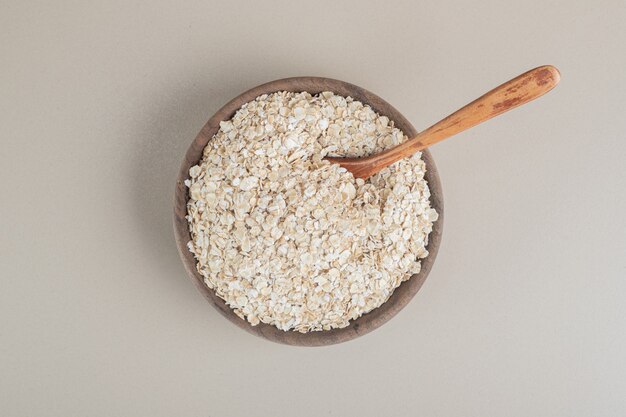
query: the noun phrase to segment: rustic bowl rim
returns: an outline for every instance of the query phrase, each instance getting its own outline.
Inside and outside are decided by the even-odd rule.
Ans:
[[[301,346],[321,346],[339,343],[354,339],[372,331],[388,321],[407,305],[422,286],[434,263],[440,246],[443,224],[443,198],[440,180],[434,160],[428,150],[422,151],[422,158],[425,162],[427,169],[425,176],[431,193],[431,204],[439,214],[439,219],[434,223],[427,247],[429,254],[422,262],[422,270],[400,285],[382,306],[350,322],[349,326],[341,329],[304,333],[292,331],[283,331],[272,325],[261,323],[255,327],[238,317],[228,305],[209,288],[205,284],[203,278],[196,269],[196,260],[186,246],[191,239],[186,217],[188,194],[184,181],[189,178],[189,168],[199,163],[204,148],[218,130],[220,121],[229,120],[242,105],[262,95],[280,91],[302,92],[306,91],[312,94],[328,91],[347,97],[349,96],[371,106],[378,113],[386,116],[409,137],[416,135],[417,131],[401,113],[380,97],[358,86],[342,81],[328,78],[306,76],[280,79],[257,86],[239,95],[226,104],[211,117],[188,148],[177,177],[174,199],[174,232],[179,254],[188,275],[202,294],[221,314],[239,327],[255,335],[278,343]]]

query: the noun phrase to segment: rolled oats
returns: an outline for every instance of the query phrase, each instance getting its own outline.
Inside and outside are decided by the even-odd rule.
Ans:
[[[238,315],[254,325],[264,322],[285,330],[304,332],[346,327],[350,321],[382,305],[401,283],[420,270],[420,259],[427,256],[428,236],[438,215],[430,205],[430,192],[424,177],[426,167],[419,153],[398,162],[366,180],[356,179],[343,168],[323,160],[324,156],[361,157],[387,149],[408,139],[386,116],[380,116],[363,103],[328,92],[319,94],[279,92],[261,96],[241,107],[231,120],[221,122],[219,131],[205,148],[201,162],[189,170],[188,220],[192,239],[187,246],[197,259],[197,269],[206,282]]]

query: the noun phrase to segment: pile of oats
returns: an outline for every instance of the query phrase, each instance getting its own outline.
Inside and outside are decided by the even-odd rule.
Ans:
[[[187,247],[197,258],[197,268],[206,282],[238,315],[252,324],[267,323],[282,329],[304,332],[346,327],[350,321],[382,305],[402,282],[420,270],[420,259],[426,257],[428,236],[438,215],[429,205],[430,191],[424,178],[425,166],[420,153],[398,162],[367,180],[356,179],[342,167],[322,160],[326,156],[360,157],[376,153],[405,141],[406,137],[391,121],[360,102],[326,92],[319,94],[280,92],[261,96],[239,109],[231,120],[221,123],[219,131],[205,149],[201,163],[190,168],[188,212],[188,220],[192,238]]]

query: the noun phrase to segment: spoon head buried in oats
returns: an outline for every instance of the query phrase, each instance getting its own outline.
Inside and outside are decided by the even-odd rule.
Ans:
[[[495,88],[417,135],[411,139],[389,150],[364,158],[339,158],[327,157],[326,160],[340,165],[348,170],[357,178],[367,178],[377,173],[386,167],[421,150],[514,108],[527,103],[543,95],[555,87],[560,80],[560,73],[555,67],[548,65],[533,69],[518,76]]]

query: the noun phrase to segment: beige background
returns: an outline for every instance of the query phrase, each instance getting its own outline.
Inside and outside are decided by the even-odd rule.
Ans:
[[[0,226],[0,414],[4,416],[460,416],[623,416],[626,412],[626,142],[625,1],[384,1],[298,2],[176,1],[36,2],[0,1],[0,177],[2,192]],[[170,218],[174,178],[184,151],[204,122],[225,102],[246,89],[269,80],[296,75],[319,75],[350,81],[383,96],[422,129],[492,87],[525,70],[548,62],[561,68],[563,79],[557,89],[542,99],[433,148],[442,179],[446,205],[446,222],[439,257],[421,292],[399,316],[370,335],[342,345],[312,349],[275,345],[242,332],[211,309],[186,277],[174,245]]]

